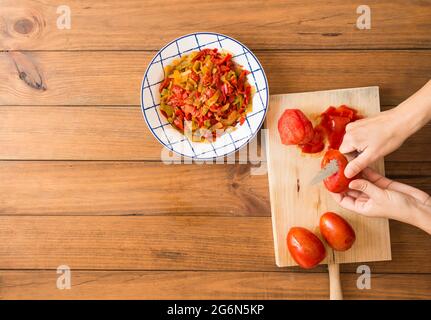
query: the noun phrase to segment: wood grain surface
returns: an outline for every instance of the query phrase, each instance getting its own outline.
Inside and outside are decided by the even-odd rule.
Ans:
[[[155,52],[116,51],[44,52],[0,52],[0,78],[0,105],[140,105],[140,87],[144,72]],[[256,54],[263,66],[269,82],[270,94],[276,94],[379,85],[382,105],[396,105],[404,100],[427,82],[431,73],[431,52],[427,50],[410,50],[394,51],[384,50],[338,51],[262,51],[256,50]],[[37,88],[29,83],[35,83]]]
[[[239,271],[279,271],[275,264],[271,222],[270,217],[212,217],[208,214],[199,216],[34,216],[0,216],[0,241],[7,244],[0,247],[0,269],[49,269],[54,270],[65,263],[73,269],[100,270],[195,270],[208,271],[212,270]],[[384,273],[431,273],[431,240],[426,233],[415,228],[398,222],[391,222],[393,260],[389,262],[381,262],[367,263],[373,272]],[[357,264],[342,264],[342,272],[356,272]],[[327,272],[323,266],[312,271]],[[290,268],[284,271],[304,271]]]
[[[169,41],[184,34],[199,31],[211,31],[225,33],[242,40],[253,49],[287,49],[306,48],[310,49],[333,48],[431,48],[429,32],[431,25],[430,1],[379,0],[367,2],[372,11],[372,26],[370,30],[361,31],[355,27],[358,16],[356,9],[361,4],[354,0],[342,1],[325,0],[313,1],[282,1],[266,0],[264,4],[258,0],[242,0],[233,2],[188,0],[177,1],[161,0],[129,0],[125,1],[105,0],[94,0],[90,1],[72,0],[67,1],[72,13],[72,26],[70,30],[60,30],[56,28],[58,2],[54,0],[33,1],[27,0],[2,0],[0,16],[2,22],[0,30],[4,34],[3,49],[12,50],[157,50]],[[171,13],[181,10],[181,16]]]
[[[162,147],[151,134],[143,119],[140,107],[115,106],[48,106],[1,106],[0,114],[0,159],[5,160],[143,160],[160,161]],[[415,174],[419,170],[424,175],[431,175],[431,169],[426,165],[431,159],[428,153],[421,151],[431,148],[431,124],[428,124],[407,140],[400,149],[386,157],[387,161],[404,162],[397,167],[402,175]],[[414,165],[414,161],[425,162],[425,165]],[[388,110],[392,106],[385,106],[381,109]],[[169,160],[176,161],[172,156]],[[399,173],[395,171],[391,175]],[[264,158],[267,153],[263,152]],[[261,141],[259,136],[257,142]]]
[[[155,53],[170,40],[190,32],[213,31],[227,34],[246,44],[260,59],[268,77],[271,94],[275,94],[376,85],[380,87],[380,101],[384,110],[395,107],[429,80],[431,72],[431,1],[371,1],[372,25],[371,30],[357,30],[356,25],[358,3],[354,1],[283,1],[235,1],[77,0],[66,1],[71,10],[71,29],[61,30],[56,27],[58,0],[0,0],[0,299],[141,298],[229,299],[327,299],[327,271],[322,265],[310,272],[295,268],[279,272],[274,259],[267,174],[252,175],[252,164],[206,165],[167,165],[160,161],[161,147],[148,131],[140,113],[140,85],[147,64]],[[357,264],[342,265],[342,282],[345,299],[431,299],[431,238],[422,231],[408,225],[390,221],[393,262],[371,262],[372,290],[356,290]],[[426,126],[412,137],[397,151],[385,159],[387,175],[431,193],[431,125]],[[67,263],[72,269],[72,290],[56,290],[56,267]],[[180,5],[189,8],[174,16]]]
[[[1,161],[0,166],[0,195],[0,214],[6,215],[129,215],[133,214],[152,215],[181,215],[270,216],[268,181],[266,173],[255,175],[251,173],[252,164],[217,164],[209,165],[174,164],[166,165],[160,162],[112,161]],[[430,165],[427,161],[428,169],[421,163],[416,163],[415,167],[421,167],[428,176],[423,176],[420,170],[403,165],[401,170],[398,162],[386,162],[386,168],[390,176],[402,182],[407,183],[431,193],[431,182]],[[205,195],[205,201],[197,201],[192,195],[201,192],[202,170],[206,179],[217,181],[217,192],[210,192]],[[172,193],[172,185],[176,187]]]
[[[0,299],[24,299],[30,296],[33,299],[93,299],[97,298],[110,299],[262,299],[327,299],[328,275],[320,273],[243,272],[158,271],[73,271],[72,290],[58,290],[55,286],[58,276],[55,271],[0,271]],[[428,299],[431,288],[431,275],[425,274],[408,278],[404,275],[390,274],[373,274],[370,290],[358,290],[356,286],[357,274],[341,274],[342,279],[344,299]]]

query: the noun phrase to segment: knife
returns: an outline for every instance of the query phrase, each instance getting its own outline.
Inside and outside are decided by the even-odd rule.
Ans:
[[[335,159],[332,159],[324,168],[320,170],[316,176],[311,180],[310,185],[313,185],[322,181],[338,171],[339,170],[338,163]],[[344,154],[348,161],[350,161],[357,157],[361,152],[355,151],[352,152]]]
[[[338,164],[336,159],[332,159],[324,168],[320,170],[316,176],[310,181],[310,185],[313,185],[318,183],[329,177],[335,173],[338,172],[339,168]]]

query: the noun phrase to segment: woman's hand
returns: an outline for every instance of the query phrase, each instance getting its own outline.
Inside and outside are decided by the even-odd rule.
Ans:
[[[360,152],[359,156],[350,162],[345,169],[344,173],[346,177],[352,178],[376,160],[390,153],[396,149],[410,136],[431,120],[431,80],[425,86],[398,106],[390,110],[383,112],[376,116],[356,121],[347,125],[346,132],[342,143],[339,149],[341,153],[349,153],[355,151]]]
[[[403,131],[403,127],[400,123],[400,117],[395,109],[386,111],[374,117],[362,119],[348,124],[346,128],[346,132],[339,150],[344,154],[356,151],[360,153],[356,158],[349,162],[345,169],[344,173],[347,178],[352,178],[375,161],[399,148],[407,137],[407,133]]]
[[[383,176],[369,168],[362,171],[363,179],[357,179],[350,182],[349,186],[350,190],[343,194],[332,194],[336,202],[344,208],[371,217],[383,217],[397,220],[414,225],[426,231],[431,234],[431,198],[427,193],[415,188],[389,179]]]

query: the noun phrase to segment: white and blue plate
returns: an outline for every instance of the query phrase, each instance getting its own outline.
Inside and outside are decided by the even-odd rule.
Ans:
[[[243,147],[257,134],[264,121],[268,106],[269,95],[267,78],[261,65],[257,58],[248,48],[238,41],[228,36],[222,34],[206,32],[199,32],[182,36],[172,41],[165,46],[154,56],[146,70],[141,87],[141,107],[146,122],[150,130],[157,140],[168,149],[180,155],[198,160],[208,160],[229,155]],[[231,132],[227,132],[212,142],[194,142],[172,127],[172,126],[160,112],[160,100],[159,87],[165,77],[164,66],[171,64],[173,60],[191,52],[201,50],[206,48],[224,50],[233,55],[233,60],[247,70],[251,72],[248,76],[248,81],[255,89],[252,111],[247,114],[246,121],[243,125],[237,125],[236,129]]]

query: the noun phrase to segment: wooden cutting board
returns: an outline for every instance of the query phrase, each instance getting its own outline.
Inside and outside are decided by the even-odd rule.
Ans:
[[[320,163],[324,152],[312,155],[302,154],[298,146],[288,146],[281,144],[277,127],[278,119],[286,108],[300,108],[315,124],[319,114],[323,112],[327,107],[345,104],[358,110],[360,114],[367,117],[380,113],[379,92],[379,87],[358,88],[301,93],[274,95],[270,96],[270,104],[266,122],[268,130],[266,143],[268,167],[268,172],[273,229],[276,263],[279,267],[292,266],[296,264],[289,254],[286,243],[286,237],[289,229],[294,226],[300,226],[305,227],[318,234],[318,225],[320,216],[327,211],[333,211],[340,214],[350,222],[356,233],[356,241],[352,248],[345,252],[335,252],[327,246],[327,257],[322,263],[328,264],[391,260],[391,250],[388,220],[381,218],[368,218],[341,208],[333,199],[322,183],[311,186],[308,184],[320,169]],[[384,173],[384,162],[383,158],[373,165],[380,173]]]

